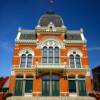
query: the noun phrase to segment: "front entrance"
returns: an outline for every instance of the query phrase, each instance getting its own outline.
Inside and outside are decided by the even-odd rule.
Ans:
[[[52,77],[48,76],[44,76],[42,80],[42,96],[59,96],[60,95],[59,82],[59,77],[57,76],[50,76]]]

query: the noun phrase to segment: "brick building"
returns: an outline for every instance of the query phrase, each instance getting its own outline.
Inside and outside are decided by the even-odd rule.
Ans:
[[[15,45],[13,58],[12,63],[12,68],[10,82],[10,90],[17,96],[24,96],[28,95],[39,96],[66,96],[73,95],[77,96],[78,95],[83,96],[88,94],[91,90],[91,84],[89,68],[87,51],[86,40],[83,33],[83,29],[75,30],[70,30],[65,26],[62,18],[58,15],[53,12],[47,12],[47,13],[41,16],[37,25],[35,29],[29,30],[19,28],[17,36],[15,40]]]
[[[93,70],[92,68],[93,78],[93,88],[96,92],[100,92],[100,66],[95,67]]]

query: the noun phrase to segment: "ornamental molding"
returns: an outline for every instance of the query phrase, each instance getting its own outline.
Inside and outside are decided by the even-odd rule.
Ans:
[[[12,68],[12,71],[13,73],[18,72],[34,72],[35,70],[35,68]]]
[[[15,40],[15,42],[21,44],[19,43],[23,43],[30,44],[28,43],[36,44],[37,42],[37,40]]]
[[[50,37],[52,38],[48,38],[38,43],[37,46],[38,48],[42,48],[46,46],[47,48],[51,47],[56,48],[54,47],[65,48],[65,45],[62,41],[58,39],[53,37],[54,38]]]
[[[86,41],[80,40],[62,40],[66,43],[74,43],[72,44],[79,43],[86,43]]]
[[[81,51],[79,49],[75,48],[70,48],[72,49],[69,49],[67,56],[68,57],[72,54],[74,53],[72,52],[76,52],[76,54],[79,54],[82,58],[83,56],[83,55]]]
[[[20,50],[19,55],[20,57],[22,54],[26,54],[27,50],[30,54],[32,54],[33,57],[35,55],[33,50],[30,48],[22,48],[24,49]]]
[[[64,71],[67,72],[73,72],[71,71],[76,72],[87,72],[89,70],[86,68],[65,68]]]

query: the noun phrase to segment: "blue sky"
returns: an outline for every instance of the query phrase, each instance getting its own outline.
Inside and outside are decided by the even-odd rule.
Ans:
[[[58,14],[63,17],[64,22],[68,29],[73,29],[73,30],[77,29],[84,28],[84,34],[88,42],[87,44],[88,48],[89,66],[90,64],[91,69],[95,67],[96,66],[100,65],[100,29],[100,0],[55,0],[55,2],[51,7],[50,4],[49,5],[48,0],[0,0],[0,76],[6,76],[10,75],[11,70],[12,60],[14,45],[14,40],[17,34],[17,31],[19,27],[21,27],[25,29],[34,29],[35,25],[36,26],[41,15],[43,15],[46,11],[51,10],[55,11]]]

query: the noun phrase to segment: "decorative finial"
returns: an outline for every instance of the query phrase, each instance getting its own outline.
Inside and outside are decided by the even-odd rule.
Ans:
[[[80,30],[83,34],[83,28],[80,28]]]
[[[20,28],[19,26],[18,31],[21,31],[21,27]]]

